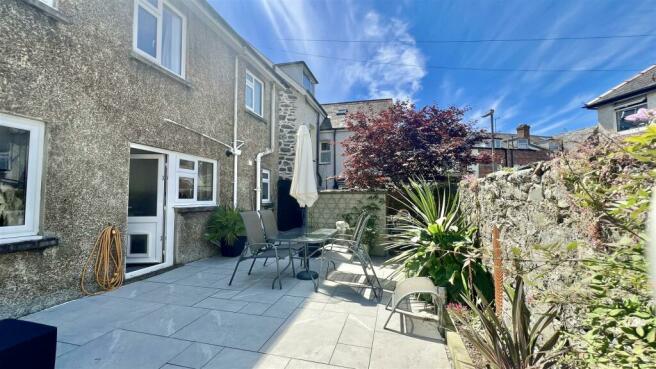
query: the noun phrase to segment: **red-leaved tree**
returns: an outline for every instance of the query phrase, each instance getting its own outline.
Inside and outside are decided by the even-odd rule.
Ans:
[[[433,105],[416,110],[414,104],[406,102],[397,102],[389,108],[378,113],[372,111],[352,113],[346,117],[346,126],[353,134],[343,142],[345,153],[345,170],[343,175],[348,187],[367,188],[379,188],[406,181],[410,178],[421,177],[430,180],[441,180],[447,177],[465,174],[469,165],[475,162],[477,158],[472,152],[472,145],[483,138],[482,131],[474,129],[472,122],[463,121],[466,109],[452,107],[441,109]]]

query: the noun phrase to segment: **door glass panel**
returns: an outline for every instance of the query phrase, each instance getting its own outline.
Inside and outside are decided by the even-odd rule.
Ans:
[[[199,161],[199,170],[198,177],[199,181],[197,201],[211,201],[213,198],[213,189],[214,185],[213,180],[213,163]]]
[[[130,165],[129,188],[129,201],[128,216],[157,216],[158,202],[158,171],[159,163],[158,159],[130,159]]]
[[[130,254],[147,254],[148,246],[148,234],[130,234]]]
[[[179,190],[178,199],[194,199],[194,178],[186,177],[179,177],[178,186],[178,192]]]
[[[28,173],[28,163],[30,132],[27,130],[0,126],[0,227],[15,226],[20,226],[25,225],[26,200]]]

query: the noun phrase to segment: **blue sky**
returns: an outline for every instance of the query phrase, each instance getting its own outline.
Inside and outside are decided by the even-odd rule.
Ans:
[[[496,109],[498,131],[513,131],[520,122],[530,124],[535,134],[554,134],[596,124],[596,114],[581,108],[582,104],[656,62],[656,31],[653,26],[656,18],[656,0],[614,0],[378,0],[209,0],[219,13],[247,40],[276,63],[298,60],[305,60],[319,80],[316,93],[320,102],[389,97],[413,100],[419,107],[428,104],[469,106],[468,119],[479,119],[481,126],[487,126],[487,121],[478,117],[491,108]],[[437,41],[636,35],[654,34],[654,36],[579,40],[551,40],[508,42],[433,42]],[[526,72],[517,69],[562,70],[612,70],[596,72]],[[472,70],[467,68],[496,70]]]

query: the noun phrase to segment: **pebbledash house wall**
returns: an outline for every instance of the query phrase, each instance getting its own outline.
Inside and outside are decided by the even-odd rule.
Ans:
[[[58,245],[37,250],[0,254],[0,318],[27,314],[80,296],[79,279],[81,269],[93,246],[99,231],[106,225],[117,225],[125,235],[127,223],[128,181],[131,142],[216,160],[218,164],[217,199],[219,204],[232,204],[232,159],[225,156],[226,147],[164,120],[169,119],[224,142],[231,142],[234,110],[235,57],[239,54],[238,139],[245,141],[239,161],[239,208],[253,208],[255,181],[254,157],[269,146],[271,81],[259,66],[244,55],[244,48],[234,47],[220,28],[220,21],[204,1],[166,0],[186,16],[186,78],[182,80],[133,54],[133,22],[134,4],[132,0],[57,0],[57,8],[64,19],[58,19],[35,6],[36,0],[1,0],[0,7],[0,112],[45,123],[45,139],[39,234],[57,237]],[[207,213],[176,214],[176,263],[197,259],[216,252],[197,237],[207,217]],[[244,109],[244,82],[246,67],[265,83],[264,118],[256,117]],[[272,186],[277,178],[277,153],[263,158],[263,167],[272,170]]]

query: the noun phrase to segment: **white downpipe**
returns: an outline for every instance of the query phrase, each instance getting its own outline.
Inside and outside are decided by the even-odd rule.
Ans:
[[[256,156],[256,186],[255,190],[256,194],[256,209],[258,212],[261,208],[261,161],[262,157],[273,153],[273,149],[275,146],[275,118],[276,114],[275,107],[275,84],[271,83],[271,92],[270,123],[270,140],[269,147],[263,152],[258,153]],[[271,177],[270,179],[269,186],[271,186]],[[271,196],[271,192],[270,190],[269,196]]]
[[[233,145],[231,150],[233,155],[233,208],[237,210],[238,202],[238,157],[240,153],[238,146],[237,136],[238,128],[238,89],[239,71],[238,67],[239,61],[239,57],[237,54],[235,57],[235,71],[234,94],[234,104],[233,127]]]

